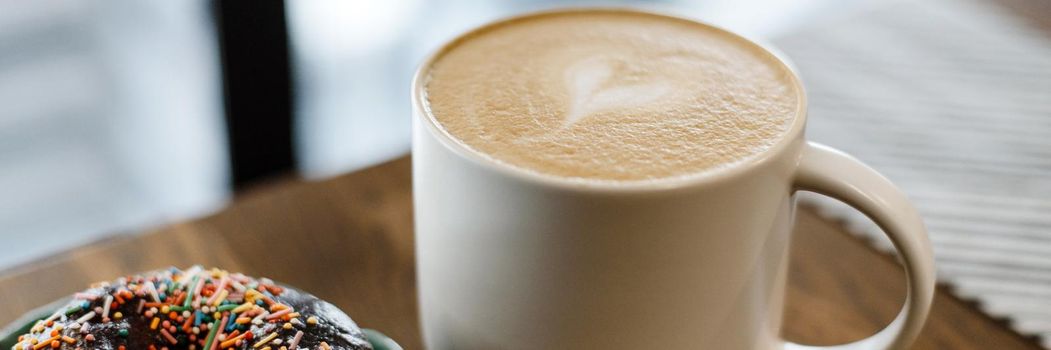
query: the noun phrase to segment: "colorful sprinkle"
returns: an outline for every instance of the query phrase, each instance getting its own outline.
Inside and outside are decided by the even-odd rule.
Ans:
[[[278,332],[273,332],[263,338],[253,345],[254,348],[258,348],[269,343],[271,341],[278,336]]]
[[[293,339],[289,344],[289,350],[294,350],[296,349],[298,344],[301,340],[303,336],[303,331],[297,331]]]
[[[87,291],[74,294],[72,301],[49,317],[36,323],[27,334],[21,335],[12,350],[41,350],[47,348],[85,349],[93,347],[84,345],[98,341],[99,332],[116,329],[117,338],[113,340],[112,346],[119,350],[127,350],[131,329],[141,329],[149,334],[146,339],[156,339],[154,344],[147,344],[143,350],[191,349],[206,350],[255,348],[261,350],[332,349],[326,342],[303,344],[304,331],[295,329],[304,325],[301,316],[309,326],[321,323],[317,316],[304,315],[279,299],[285,289],[268,279],[255,279],[217,269],[206,270],[197,265],[184,271],[172,268],[149,274],[123,277],[114,282],[100,282]],[[144,322],[136,327],[133,322]]]

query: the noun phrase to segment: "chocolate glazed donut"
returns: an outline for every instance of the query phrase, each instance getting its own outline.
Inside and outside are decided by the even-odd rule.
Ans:
[[[13,350],[69,349],[112,349],[116,350],[243,349],[276,350],[315,349],[348,350],[373,349],[362,332],[350,317],[333,305],[296,289],[279,285],[267,279],[258,279],[217,269],[207,270],[195,266],[184,271],[175,268],[120,278],[113,282],[103,282],[73,296],[72,300],[49,317],[36,323],[29,333],[21,335]]]

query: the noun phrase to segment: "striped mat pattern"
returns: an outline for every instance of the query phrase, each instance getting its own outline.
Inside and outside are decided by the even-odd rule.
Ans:
[[[1041,337],[1043,346],[1051,349],[1051,33],[996,4],[977,0],[910,0],[863,9],[838,21],[811,24],[774,41],[798,66],[810,96],[809,138],[849,152],[888,176],[908,193],[926,219],[934,246],[941,281],[950,283],[961,296],[976,300],[983,311],[998,317],[1006,317],[1017,332]],[[876,244],[889,250],[889,243],[874,224],[844,205],[816,195],[804,199],[818,202],[825,215],[845,219],[857,234],[873,236]]]

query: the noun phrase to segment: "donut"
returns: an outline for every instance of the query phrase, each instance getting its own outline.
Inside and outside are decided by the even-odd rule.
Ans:
[[[305,292],[279,284],[266,278],[255,278],[215,268],[209,269],[195,266],[184,270],[173,268],[118,278],[114,281],[96,283],[86,290],[74,294],[69,302],[45,319],[36,322],[29,332],[20,336],[12,350],[75,349],[136,350],[218,350],[222,349],[285,350],[349,350],[372,349],[364,334],[350,317],[333,305]]]

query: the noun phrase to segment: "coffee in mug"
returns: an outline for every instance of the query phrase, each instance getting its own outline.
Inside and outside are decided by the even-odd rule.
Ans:
[[[548,175],[592,180],[635,181],[695,175],[734,164],[760,154],[784,136],[802,101],[794,76],[775,56],[738,36],[697,23],[670,18],[611,12],[571,12],[515,20],[492,26],[459,40],[431,64],[423,83],[424,103],[442,128],[472,150],[498,162]]]
[[[780,335],[796,191],[811,191],[837,198],[859,209],[881,226],[899,251],[908,279],[908,293],[902,311],[890,325],[871,337],[835,349],[903,349],[915,339],[925,320],[934,292],[933,258],[922,220],[902,192],[877,172],[848,155],[805,139],[806,97],[798,77],[784,59],[771,50],[728,31],[683,18],[631,10],[581,9],[548,11],[503,20],[469,32],[441,48],[418,70],[413,87],[413,182],[416,234],[416,264],[421,323],[426,347],[432,350],[644,349],[819,349],[785,342]]]

